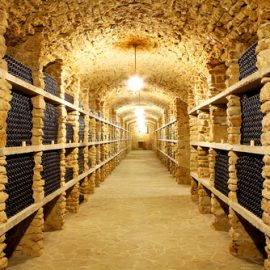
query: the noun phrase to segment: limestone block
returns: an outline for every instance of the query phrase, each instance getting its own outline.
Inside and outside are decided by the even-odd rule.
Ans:
[[[35,109],[39,109],[44,110],[46,109],[46,104],[43,96],[38,96],[40,95],[36,96],[32,98],[31,97],[32,104]]]

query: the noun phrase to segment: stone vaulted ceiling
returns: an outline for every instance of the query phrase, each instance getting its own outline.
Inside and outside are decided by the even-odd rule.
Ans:
[[[134,72],[134,51],[132,47],[132,42],[138,42],[138,63],[137,70],[145,79],[146,83],[145,92],[141,96],[141,101],[144,106],[149,106],[149,111],[157,106],[166,110],[175,97],[179,97],[187,103],[187,93],[191,89],[194,77],[199,76],[205,78],[209,76],[207,65],[212,62],[223,62],[226,54],[226,47],[235,42],[244,42],[249,45],[254,40],[257,27],[257,1],[247,0],[81,0],[10,0],[9,28],[6,34],[8,47],[15,47],[31,38],[41,34],[42,59],[44,65],[56,59],[62,59],[65,65],[81,75],[81,85],[94,96],[98,96],[109,106],[116,110],[125,105],[125,117],[134,113],[133,106],[137,103],[136,98],[129,93],[125,84],[126,79]],[[158,116],[158,110],[154,114]]]

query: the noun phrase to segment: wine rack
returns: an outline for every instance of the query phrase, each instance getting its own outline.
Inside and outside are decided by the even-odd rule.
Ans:
[[[84,171],[84,149],[85,148],[81,147],[79,149],[78,157],[79,173],[80,174],[82,174]]]
[[[263,118],[263,114],[261,111],[260,92],[260,88],[259,88],[254,91],[245,94],[241,96],[241,108],[242,114],[241,137],[241,144],[244,144],[249,145],[251,140],[254,140],[255,145],[261,146],[262,122]]]
[[[32,71],[30,68],[18,61],[14,59],[10,56],[9,55],[5,55],[3,59],[6,61],[9,73],[31,84],[33,84]]]
[[[57,108],[53,105],[47,102],[46,103],[46,108],[44,118],[43,138],[43,144],[50,144],[52,141],[57,142],[58,132],[58,112]]]
[[[43,153],[42,157],[42,161],[43,169],[42,176],[45,182],[44,188],[45,196],[49,195],[51,193],[56,190],[60,188],[60,152],[58,151],[47,151]]]
[[[71,167],[66,167],[65,178],[65,182],[68,182],[73,179],[73,168]]]
[[[237,197],[240,204],[260,218],[262,217],[262,211],[261,207],[263,183],[264,179],[262,176],[262,170],[264,165],[262,156],[256,155],[246,154],[242,154],[239,158],[236,166],[237,172],[238,184]]]
[[[45,87],[44,89],[45,91],[54,95],[56,96],[60,95],[58,93],[58,85],[56,80],[48,74],[44,72],[43,75],[44,73],[44,81]]]
[[[28,154],[7,156],[7,162],[6,171],[7,169],[8,182],[5,187],[5,191],[8,195],[8,198],[6,202],[6,213],[8,217],[14,216],[16,214],[30,205],[34,203],[32,187],[33,183],[33,171],[35,163],[34,162],[34,158],[32,153]]]
[[[23,94],[19,93],[14,89],[12,91],[12,98],[10,102],[11,107],[8,113],[7,122],[7,147],[16,146],[22,146],[22,141],[26,142],[27,146],[31,144],[31,140],[32,134],[31,132],[32,128],[32,106],[31,99]]]
[[[238,62],[240,70],[240,80],[250,75],[258,70],[256,66],[256,60],[257,62],[256,53],[256,49],[257,43],[248,48],[246,51],[241,57]]]
[[[84,133],[85,127],[84,116],[79,116],[79,141],[83,142],[84,140]]]
[[[67,93],[65,93],[65,100],[73,104],[74,102],[74,97],[71,95]]]
[[[67,143],[72,142],[73,144],[74,140],[74,130],[72,124],[68,123],[66,123],[66,141]]]
[[[228,196],[229,191],[228,187],[229,173],[229,160],[228,153],[225,151],[217,151],[215,167],[215,179],[214,184],[215,188],[221,192],[225,195]]]

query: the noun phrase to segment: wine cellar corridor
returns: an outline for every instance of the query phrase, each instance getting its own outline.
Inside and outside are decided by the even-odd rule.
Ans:
[[[140,270],[219,270],[223,269],[242,270],[270,270],[270,0],[0,0],[0,270],[12,269],[39,270],[43,269]]]
[[[210,270],[219,269],[260,269],[260,267],[249,263],[230,255],[226,246],[229,240],[228,233],[212,231],[209,225],[211,221],[211,215],[199,215],[196,205],[189,200],[190,190],[188,185],[184,185],[177,189],[177,185],[164,167],[160,163],[152,151],[132,151],[113,173],[109,177],[90,201],[82,206],[78,214],[74,216],[68,216],[65,230],[54,232],[49,232],[45,237],[45,248],[42,256],[30,260],[16,258],[10,261],[10,269],[50,269],[54,270],[87,269],[98,270],[155,269],[159,270],[168,269],[200,269],[205,268]]]

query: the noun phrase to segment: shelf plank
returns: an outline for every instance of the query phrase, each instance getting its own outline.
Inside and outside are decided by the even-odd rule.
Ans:
[[[197,146],[210,148],[222,150],[239,152],[255,154],[262,155],[269,155],[270,153],[270,146],[260,146],[240,145],[233,145],[225,143],[226,144],[220,143],[201,142],[197,142],[191,141],[190,144],[192,146]]]
[[[209,109],[209,105],[213,105],[226,104],[227,102],[226,96],[230,95],[231,94],[240,94],[253,90],[253,89],[262,85],[261,82],[262,76],[258,71],[241,80],[223,91],[215,96],[209,99],[204,101],[197,106],[191,110],[189,112],[190,115],[196,115],[198,110],[205,110]],[[265,71],[265,75],[269,73],[269,71]]]
[[[171,157],[161,150],[160,149],[156,149],[165,156],[172,161],[177,165],[178,165],[177,161]]]
[[[158,139],[158,141],[160,141],[172,143],[178,143],[178,140],[166,139]]]
[[[162,126],[155,130],[153,131],[156,132],[170,125],[175,123],[177,120],[175,119]]]

